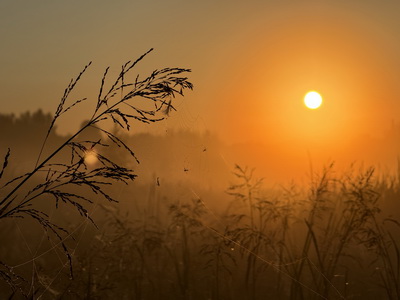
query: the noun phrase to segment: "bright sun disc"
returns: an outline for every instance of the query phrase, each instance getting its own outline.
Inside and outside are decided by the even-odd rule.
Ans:
[[[322,98],[320,94],[318,92],[314,91],[311,91],[307,93],[304,98],[304,102],[307,107],[311,109],[317,109],[322,103]]]

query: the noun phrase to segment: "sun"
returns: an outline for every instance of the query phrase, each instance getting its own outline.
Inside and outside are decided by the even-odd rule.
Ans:
[[[320,94],[318,92],[314,91],[310,91],[305,95],[304,100],[305,105],[310,109],[316,109],[320,107],[322,103],[322,98]]]

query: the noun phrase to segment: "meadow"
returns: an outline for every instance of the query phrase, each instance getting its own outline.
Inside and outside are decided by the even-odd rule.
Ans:
[[[53,117],[40,112],[18,116],[2,115],[2,144],[3,162],[0,173],[1,185],[0,214],[0,298],[5,299],[307,299],[400,299],[399,174],[389,175],[358,163],[338,171],[333,162],[309,172],[303,185],[295,183],[270,186],[250,167],[233,164],[228,169],[229,177],[224,177],[227,166],[212,155],[219,152],[218,141],[209,134],[176,133],[172,139],[145,135],[129,135],[130,121],[148,124],[161,121],[174,109],[172,99],[193,86],[184,75],[191,70],[177,68],[156,70],[147,77],[128,80],[129,73],[145,55],[124,65],[114,81],[108,81],[108,68],[102,77],[99,94],[92,116],[73,135],[61,136],[55,132],[56,122],[60,116],[84,102],[86,97],[68,103],[70,95],[90,64],[68,85]],[[170,149],[165,145],[185,139],[194,145],[201,145],[206,138],[215,142],[209,147],[199,147],[198,154],[211,153],[206,172],[189,177],[196,168],[185,158],[185,151],[178,147]],[[136,169],[142,156],[155,149],[162,150],[141,168]],[[138,97],[149,102],[142,108],[132,105],[131,100]],[[39,154],[25,152],[27,146],[37,149]],[[114,125],[110,128],[102,125],[106,121]],[[26,127],[31,127],[31,134],[26,134]],[[9,149],[16,145],[16,153]]]
[[[106,216],[102,227],[111,230],[97,236],[92,249],[85,253],[80,265],[79,286],[72,290],[97,294],[99,298],[108,295],[111,299],[116,294],[127,299],[352,299],[399,299],[399,238],[398,218],[388,217],[384,212],[391,211],[390,207],[382,208],[383,204],[394,205],[398,195],[398,187],[373,180],[373,169],[354,171],[339,178],[331,174],[333,170],[330,166],[315,177],[308,190],[300,191],[293,187],[279,191],[263,191],[261,181],[252,178],[250,170],[235,166],[237,183],[228,187],[227,192],[231,198],[224,210],[218,213],[208,209],[205,201],[198,197],[177,202],[172,194],[157,201],[161,207],[153,208],[152,214],[147,207],[126,216],[119,208],[105,208]],[[151,207],[157,202],[149,198]],[[90,274],[93,269],[99,271]]]
[[[255,176],[252,169],[235,165],[224,192],[186,183],[164,180],[137,181],[126,186],[111,185],[106,192],[120,195],[119,204],[100,200],[87,209],[97,225],[76,213],[75,209],[64,205],[55,210],[53,204],[38,206],[71,233],[62,238],[70,253],[71,269],[64,251],[57,239],[46,237],[42,228],[30,220],[2,220],[1,235],[2,262],[6,261],[14,277],[9,286],[5,277],[1,283],[2,298],[19,299],[24,294],[37,299],[112,299],[116,297],[123,299],[399,299],[399,222],[398,205],[399,191],[398,178],[378,177],[373,168],[352,166],[345,172],[337,172],[332,164],[311,175],[308,186],[288,185],[273,189],[265,189],[263,180]]]

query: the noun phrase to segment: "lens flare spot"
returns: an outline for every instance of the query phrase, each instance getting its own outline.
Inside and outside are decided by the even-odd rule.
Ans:
[[[96,152],[92,150],[89,150],[88,152],[87,150],[84,156],[84,160],[86,164],[91,165],[95,164],[98,160],[98,157]]]

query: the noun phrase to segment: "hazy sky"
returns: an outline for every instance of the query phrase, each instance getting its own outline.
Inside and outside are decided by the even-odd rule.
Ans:
[[[90,96],[96,95],[102,73],[106,66],[112,66],[111,76],[117,74],[122,63],[136,58],[151,47],[156,49],[142,64],[138,71],[145,72],[155,68],[179,66],[193,69],[191,79],[195,85],[195,90],[177,103],[178,111],[163,125],[202,130],[217,130],[228,140],[302,139],[308,141],[329,136],[330,141],[351,134],[377,134],[390,127],[392,120],[399,121],[400,99],[400,2],[371,0],[331,1],[261,1],[211,0],[193,1],[107,0],[63,1],[38,0],[32,1],[0,0],[0,38],[1,42],[0,71],[1,113],[41,109],[53,112],[70,78],[76,76],[87,62],[94,61],[93,66],[82,82],[80,93]],[[301,100],[308,90],[318,90],[324,98],[324,105],[317,111],[306,110]],[[63,130],[73,130],[87,115],[85,110],[74,112],[74,119],[65,120],[61,125]]]

